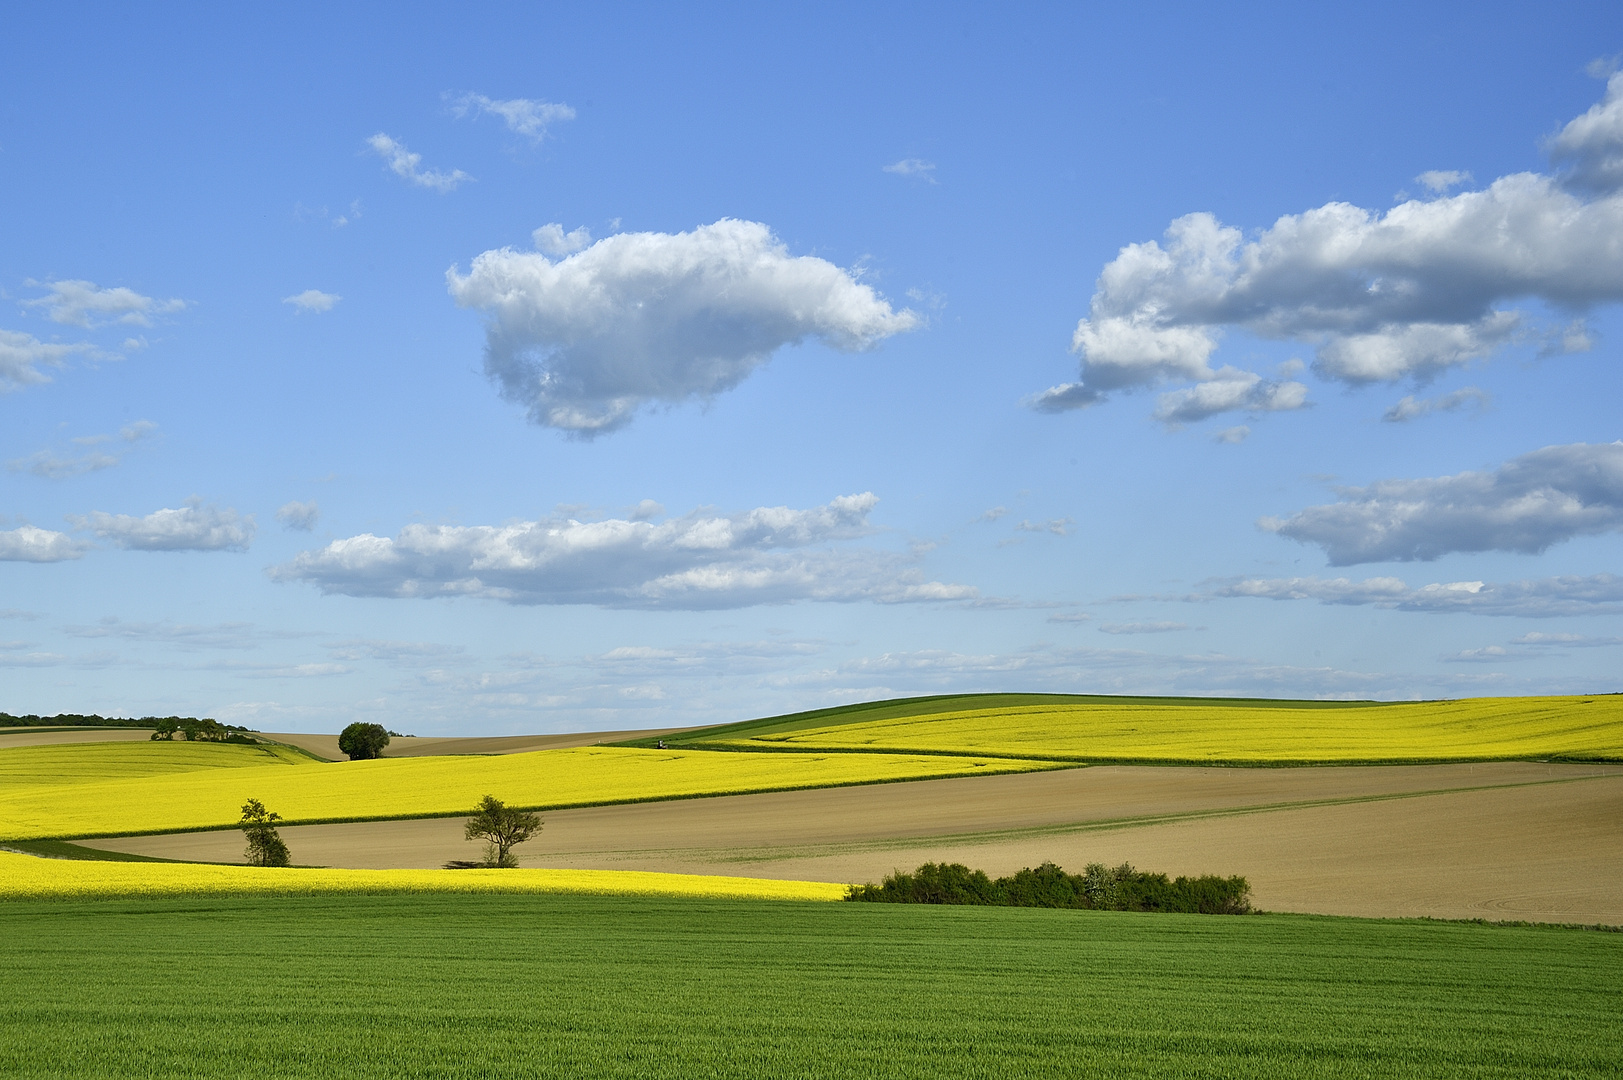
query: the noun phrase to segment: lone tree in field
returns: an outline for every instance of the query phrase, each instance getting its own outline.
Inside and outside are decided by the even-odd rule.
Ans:
[[[356,722],[346,726],[339,736],[338,748],[352,760],[366,760],[380,757],[382,750],[390,743],[390,733],[379,724]]]
[[[485,865],[489,867],[517,867],[517,860],[510,849],[530,838],[541,829],[542,821],[536,814],[506,807],[503,802],[486,794],[465,826],[465,839],[483,839],[487,841]]]
[[[242,817],[238,827],[243,829],[247,840],[246,857],[248,864],[256,866],[276,866],[285,867],[290,865],[289,850],[274,826],[274,822],[280,820],[280,814],[268,811],[258,799],[249,799],[242,809]]]

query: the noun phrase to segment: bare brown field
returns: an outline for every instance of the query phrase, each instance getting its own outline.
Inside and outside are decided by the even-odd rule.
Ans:
[[[539,750],[582,747],[634,738],[656,738],[693,730],[689,727],[672,729],[609,731],[497,737],[426,737],[404,736],[392,738],[382,756],[387,758],[455,755],[512,754]],[[334,761],[346,759],[346,755],[338,748],[338,734],[282,733],[264,732],[265,738],[296,747],[323,759]]]
[[[1063,771],[598,807],[548,813],[544,833],[521,849],[523,865],[583,869],[637,869],[845,882],[871,880],[927,860],[963,862],[999,875],[1049,859],[1074,870],[1093,860],[1179,874],[1245,874],[1262,909],[1332,914],[1623,923],[1623,767],[1525,763],[1263,769],[1109,766]],[[289,827],[282,831],[298,863],[353,867],[428,867],[477,856],[477,846],[464,841],[459,818]],[[243,842],[233,831],[96,840],[98,848],[201,861],[239,861]]]
[[[149,741],[152,729],[25,729],[0,729],[0,749],[29,746],[86,743],[137,741]]]

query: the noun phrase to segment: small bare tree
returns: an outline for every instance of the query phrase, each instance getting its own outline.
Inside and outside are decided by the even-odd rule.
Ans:
[[[487,794],[478,805],[465,827],[465,839],[484,839],[487,843],[485,867],[517,867],[517,859],[512,853],[512,847],[531,838],[541,827],[542,821],[536,814],[505,806],[503,802]]]
[[[242,817],[238,827],[244,830],[247,842],[245,856],[249,865],[285,867],[290,865],[290,855],[287,846],[274,826],[274,822],[281,820],[279,813],[267,811],[264,805],[257,799],[249,799],[242,809]]]

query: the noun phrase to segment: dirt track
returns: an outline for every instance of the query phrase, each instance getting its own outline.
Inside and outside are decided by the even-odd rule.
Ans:
[[[998,875],[1048,859],[1074,870],[1093,860],[1181,874],[1245,874],[1263,909],[1358,915],[1510,918],[1623,924],[1623,767],[1503,763],[1468,765],[1275,769],[1111,767],[580,809],[548,813],[542,835],[521,849],[524,865],[583,868],[642,869],[839,881],[871,880],[927,860],[960,861]],[[282,832],[299,863],[357,867],[430,866],[478,856],[478,847],[463,840],[460,818],[284,828]],[[97,840],[94,846],[165,857],[215,861],[240,860],[242,841],[234,832]]]

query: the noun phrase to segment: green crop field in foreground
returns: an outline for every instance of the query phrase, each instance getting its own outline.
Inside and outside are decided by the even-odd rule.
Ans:
[[[355,897],[71,902],[0,904],[0,1073],[8,1077],[650,1077],[1326,1077],[1615,1077],[1623,1061],[1623,935],[1566,930],[1276,916],[1179,916],[1038,910],[589,897]]]

